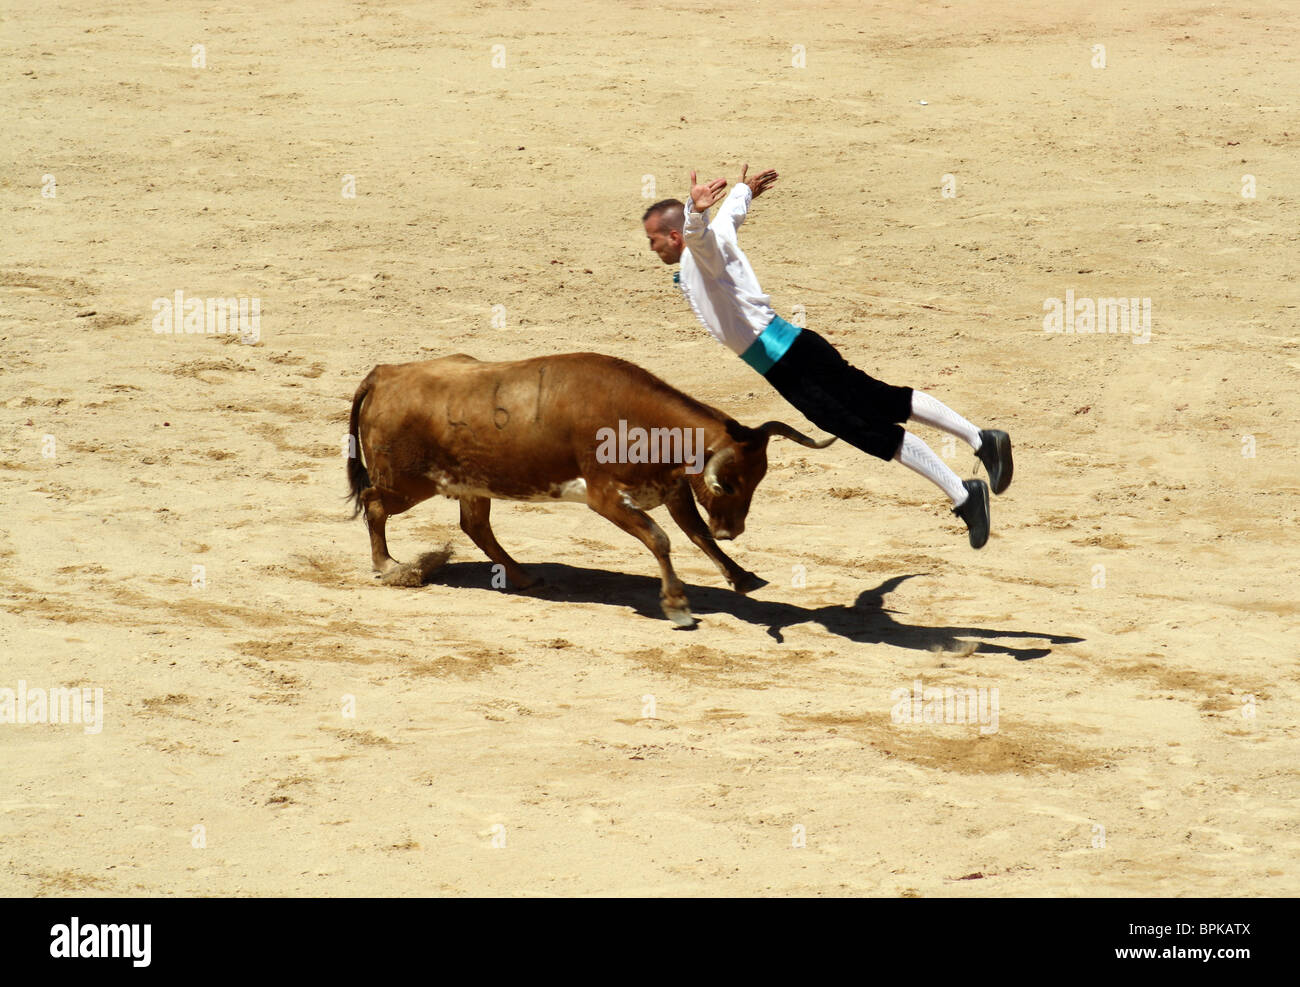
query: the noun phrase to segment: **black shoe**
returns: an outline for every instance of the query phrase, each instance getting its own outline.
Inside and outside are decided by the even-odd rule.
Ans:
[[[980,430],[981,447],[976,454],[985,467],[989,476],[990,486],[994,494],[1002,494],[1010,485],[1013,475],[1013,464],[1011,443],[1008,433],[998,430]]]
[[[971,548],[979,549],[987,542],[990,531],[989,486],[982,480],[967,480],[962,483],[968,493],[966,501],[958,507],[953,508],[953,513],[964,520],[968,528]]]

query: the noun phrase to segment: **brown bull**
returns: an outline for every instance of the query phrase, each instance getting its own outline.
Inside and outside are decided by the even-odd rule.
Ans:
[[[499,545],[489,525],[490,499],[581,502],[645,543],[661,565],[663,613],[678,626],[694,624],[683,588],[671,565],[667,535],[646,512],[663,504],[683,531],[717,566],[734,589],[744,593],[764,583],[725,555],[715,540],[740,536],[755,488],[767,470],[767,440],[776,434],[821,449],[835,439],[817,442],[782,423],[770,422],[752,429],[678,391],[645,370],[622,359],[593,353],[573,353],[494,364],[460,354],[423,362],[376,366],[359,386],[352,405],[349,432],[360,446],[346,467],[356,514],[366,513],[375,571],[387,576],[401,566],[389,555],[385,535],[386,520],[437,494],[460,500],[460,527],[517,588],[536,583]],[[710,518],[706,528],[693,500],[697,497]]]

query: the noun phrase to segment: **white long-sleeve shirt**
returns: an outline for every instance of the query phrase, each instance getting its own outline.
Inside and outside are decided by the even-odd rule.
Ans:
[[[738,182],[719,206],[711,224],[707,215],[696,210],[689,194],[685,199],[685,218],[683,236],[687,248],[682,254],[678,279],[679,288],[703,325],[715,338],[738,354],[744,354],[776,316],[738,242],[738,230],[746,218],[752,194],[748,184]]]

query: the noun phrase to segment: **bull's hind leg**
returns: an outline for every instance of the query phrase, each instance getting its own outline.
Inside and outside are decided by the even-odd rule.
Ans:
[[[386,504],[382,493],[375,487],[369,487],[361,493],[360,500],[367,524],[371,544],[373,569],[382,576],[401,566],[389,555],[385,531],[387,518],[391,514],[399,513],[409,504],[397,509],[390,509]]]
[[[511,584],[521,589],[528,589],[541,581],[527,574],[505,551],[498,542],[490,526],[490,516],[491,499],[486,497],[462,497],[460,501],[460,527],[488,557],[492,561],[502,566]]]
[[[387,518],[408,510],[423,499],[417,496],[413,499],[398,496],[391,492],[372,487],[362,492],[360,499],[365,514],[371,542],[373,567],[384,585],[403,587],[418,587],[424,585],[431,574],[444,565],[450,555],[450,546],[441,551],[423,553],[410,563],[399,563],[389,555],[385,530]]]
[[[765,580],[740,566],[720,548],[697,510],[691,489],[687,480],[682,480],[665,501],[670,514],[695,545],[711,559],[736,592],[746,593],[767,585]]]
[[[661,593],[661,604],[664,614],[675,624],[682,627],[693,627],[696,622],[690,611],[684,588],[671,566],[669,538],[648,514],[625,503],[622,498],[622,492],[609,485],[591,484],[588,488],[588,504],[596,512],[643,542],[655,556],[660,565],[662,578]]]

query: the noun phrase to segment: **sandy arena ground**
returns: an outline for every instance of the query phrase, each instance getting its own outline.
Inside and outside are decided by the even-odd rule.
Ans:
[[[1296,230],[1300,10],[1286,0],[1236,6],[1150,0],[1082,5],[1035,2],[603,3],[67,3],[13,0],[3,13],[3,256],[0,260],[0,688],[101,687],[103,731],[72,724],[0,723],[0,893],[11,895],[686,895],[1060,896],[1295,895],[1300,839],[1297,642],[1300,244]],[[647,197],[683,196],[690,168],[736,180],[741,162],[782,172],[740,234],[765,290],[877,377],[930,391],[981,425],[1008,428],[1016,442],[1016,483],[993,503],[994,537],[979,553],[929,483],[840,443],[820,453],[777,439],[744,536],[726,548],[771,584],[743,598],[658,510],[701,626],[676,632],[659,613],[657,567],[642,546],[579,504],[495,506],[500,541],[548,586],[522,595],[492,588],[490,564],[458,529],[455,504],[434,499],[389,524],[390,544],[402,560],[450,542],[455,556],[430,586],[392,589],[372,578],[365,528],[345,511],[343,442],[352,392],[371,366],[462,352],[493,360],[588,349],[625,356],[750,425],[776,416],[816,431],[694,321],[639,227]],[[1074,296],[1151,298],[1150,339],[1044,332],[1044,301]],[[154,298],[257,297],[261,340],[153,332]],[[965,724],[895,724],[893,694],[921,684],[998,690],[997,732]],[[976,475],[966,448],[944,453],[963,476]],[[916,431],[942,453],[943,433]]]

